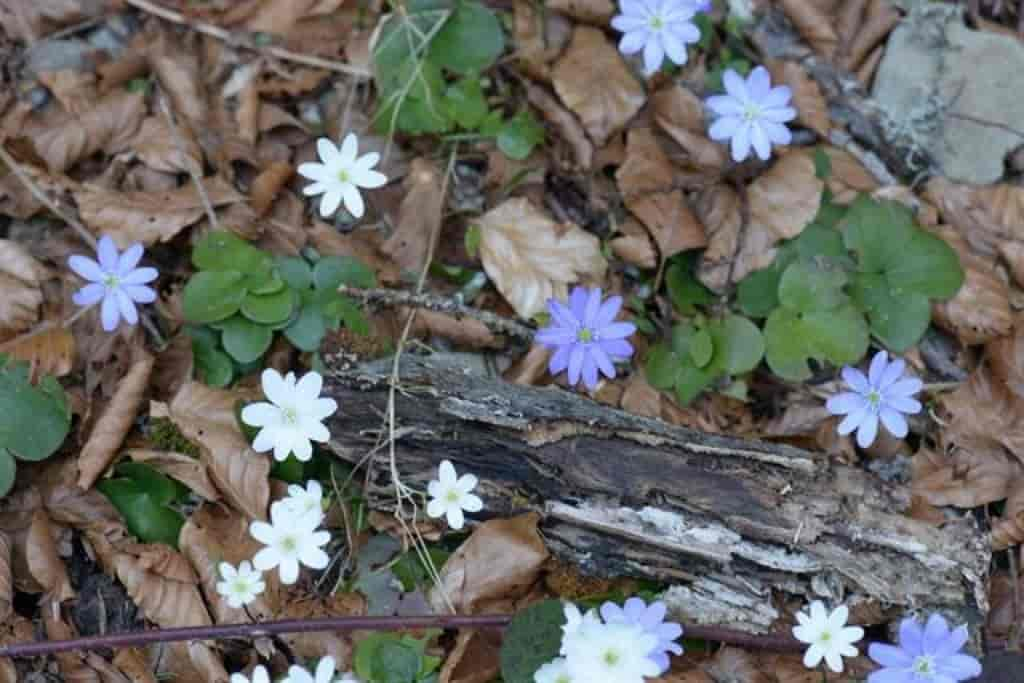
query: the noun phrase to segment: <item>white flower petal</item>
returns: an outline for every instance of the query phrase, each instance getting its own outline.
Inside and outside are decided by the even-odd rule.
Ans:
[[[118,258],[117,266],[115,271],[117,275],[123,278],[134,270],[143,256],[144,248],[142,244],[138,243],[134,243],[127,248]]]
[[[483,509],[483,502],[481,498],[473,494],[465,494],[460,501],[462,509],[468,512],[478,512]]]
[[[261,375],[261,387],[265,396],[267,397],[269,401],[278,406],[285,404],[290,404],[294,396],[294,392],[282,375],[272,368],[266,368]]]
[[[659,40],[651,39],[645,45],[643,51],[644,73],[649,76],[659,70],[664,59],[664,50]]]
[[[728,116],[721,116],[712,124],[709,130],[709,137],[713,140],[719,141],[730,139],[742,124],[738,117]]]
[[[734,161],[738,163],[744,161],[749,155],[751,146],[750,135],[750,124],[746,124],[739,126],[731,139],[731,155]]]
[[[846,366],[841,370],[841,375],[844,381],[855,391],[862,394],[867,394],[870,390],[870,385],[865,374],[858,369],[850,366]]]
[[[260,430],[257,435],[252,444],[253,450],[258,453],[263,453],[274,449],[277,440],[276,435],[277,431],[276,427],[266,427]]]
[[[120,316],[116,295],[112,292],[106,292],[101,305],[101,320],[102,326],[105,331],[110,332],[117,328]]]
[[[862,448],[868,448],[874,441],[877,434],[878,424],[879,420],[877,415],[868,413],[861,423],[857,431],[857,444]]]
[[[319,138],[316,142],[317,152],[319,157],[325,166],[331,166],[335,164],[339,161],[340,155],[337,147],[327,138]]]
[[[748,98],[748,94],[745,80],[733,69],[727,69],[723,75],[723,85],[729,95],[738,100],[743,101]]]
[[[341,193],[346,209],[356,218],[362,218],[365,212],[365,204],[357,187],[351,183],[346,183],[341,188]]]
[[[320,201],[319,210],[321,217],[328,218],[333,215],[341,204],[343,197],[341,188],[332,186],[324,193]]]
[[[882,423],[890,434],[897,438],[904,438],[908,433],[908,423],[901,413],[889,407],[883,407],[879,412],[879,417]]]
[[[249,426],[260,427],[279,424],[281,419],[281,410],[273,404],[265,402],[258,402],[246,405],[241,412],[241,421]]]
[[[117,266],[119,257],[117,248],[112,238],[105,234],[98,242],[97,253],[100,268],[107,273],[116,273]]]
[[[300,164],[297,168],[298,174],[308,179],[321,182],[333,179],[326,165],[319,163],[307,162]]]
[[[99,302],[106,295],[106,286],[94,282],[86,285],[73,295],[72,299],[75,304],[79,306],[91,306]]]
[[[105,279],[106,275],[97,262],[87,257],[79,255],[71,255],[68,260],[68,265],[73,271],[84,279],[94,282],[101,282]]]
[[[447,489],[454,488],[457,482],[457,477],[455,469],[453,465],[449,460],[445,459],[439,465],[438,471],[439,475],[439,480],[443,487]]]
[[[826,403],[826,409],[833,415],[845,415],[865,408],[867,403],[865,398],[860,394],[853,392],[845,392],[829,398]]]
[[[386,176],[378,171],[368,170],[359,173],[353,176],[353,183],[360,187],[371,189],[382,187],[387,184],[388,180]]]
[[[358,141],[357,136],[353,133],[348,133],[342,143],[340,150],[340,162],[346,166],[350,166],[356,158],[358,151]]]
[[[432,500],[428,502],[427,509],[427,513],[430,518],[439,518],[445,515],[447,510],[447,505],[441,497],[436,497]],[[440,484],[437,482],[430,482],[433,484]]]
[[[460,530],[463,528],[465,520],[463,512],[461,508],[457,506],[450,506],[447,511],[447,520],[450,527],[455,530]]]

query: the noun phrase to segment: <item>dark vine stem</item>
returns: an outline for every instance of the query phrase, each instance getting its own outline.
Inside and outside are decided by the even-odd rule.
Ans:
[[[502,628],[511,622],[513,615],[495,614],[466,616],[450,615],[436,615],[413,617],[341,617],[274,621],[210,626],[157,629],[70,639],[8,644],[0,646],[0,657],[26,657],[47,655],[69,651],[84,651],[139,646],[154,643],[273,636],[278,634],[362,630],[374,630],[378,631],[435,628]],[[788,635],[756,635],[731,629],[710,626],[684,625],[684,632],[687,638],[708,640],[749,648],[790,652],[800,651],[806,646]]]

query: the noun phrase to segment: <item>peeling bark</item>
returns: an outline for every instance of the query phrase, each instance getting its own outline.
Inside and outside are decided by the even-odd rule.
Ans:
[[[396,400],[398,470],[404,483],[423,491],[443,458],[479,476],[486,510],[475,519],[537,510],[545,516],[542,531],[553,553],[597,575],[632,575],[669,583],[667,599],[677,617],[691,622],[723,625],[756,633],[766,632],[781,615],[776,597],[799,597],[858,605],[942,611],[958,623],[969,622],[976,632],[987,611],[985,583],[991,542],[968,515],[952,519],[939,529],[904,516],[911,500],[907,488],[890,485],[862,470],[833,463],[821,455],[782,445],[706,434],[608,408],[567,390],[514,385],[468,372],[455,356],[404,357]],[[358,464],[381,440],[391,361],[349,369],[337,368],[329,358],[326,391],[342,408],[331,420],[332,450],[345,461]],[[376,509],[393,509],[394,499],[386,448],[369,461],[369,501]]]

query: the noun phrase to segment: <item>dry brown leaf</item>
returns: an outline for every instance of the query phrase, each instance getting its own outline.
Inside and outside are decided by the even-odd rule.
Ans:
[[[220,499],[220,494],[207,474],[206,467],[197,459],[183,453],[168,451],[141,449],[132,449],[123,453],[134,461],[144,463],[184,484],[194,493],[207,501],[216,501]]]
[[[1019,478],[1009,483],[1006,504],[1001,517],[994,518],[991,523],[992,542],[993,550],[998,551],[1024,542],[1024,478]]]
[[[39,318],[39,308],[43,300],[41,285],[47,270],[20,244],[11,240],[0,239],[0,290],[4,295],[0,301],[0,340],[9,339],[31,327]]]
[[[154,46],[149,56],[151,68],[159,83],[162,92],[170,99],[173,111],[185,121],[178,121],[183,124],[183,128],[191,127],[198,132],[207,115],[207,102],[203,86],[200,60],[195,50],[183,49],[181,45],[171,48],[162,40]]]
[[[216,583],[220,580],[218,566],[223,561],[237,567],[240,562],[251,559],[262,546],[249,534],[249,524],[246,517],[225,507],[204,504],[184,523],[179,538],[179,546],[195,571],[216,623],[235,623],[248,619],[244,609],[230,607],[216,589]],[[257,619],[264,620],[273,618],[280,607],[280,585],[276,573],[263,574],[268,589],[248,605],[249,612]]]
[[[270,164],[254,179],[250,190],[252,206],[257,216],[262,217],[268,212],[279,193],[293,175],[294,167],[289,163],[282,161],[275,161]]]
[[[344,616],[363,616],[367,613],[365,600],[359,593],[346,593],[342,592],[324,597],[318,596],[289,596],[277,618],[284,619],[305,619]],[[295,633],[282,635],[283,640],[292,648],[297,656],[305,658],[334,657],[340,669],[349,669],[352,646],[351,636],[344,633],[320,632],[318,633]]]
[[[130,141],[129,146],[139,157],[141,161],[154,170],[170,173],[193,173],[200,174],[202,170],[203,155],[200,146],[188,131],[179,129],[176,135],[165,117],[150,116],[145,119],[135,137]]]
[[[715,657],[704,666],[705,671],[718,683],[773,683],[764,669],[758,661],[756,655],[745,650],[734,647],[724,647],[716,653]]]
[[[797,110],[797,122],[814,131],[824,139],[828,139],[831,119],[828,110],[828,103],[816,81],[796,61],[770,60],[767,64],[773,85],[787,85],[792,90],[792,106]]]
[[[61,324],[60,320],[48,320],[51,326],[31,336],[21,335],[0,346],[0,352],[28,363],[33,376],[46,375],[61,377],[70,373],[74,365],[75,351],[74,337],[69,329]],[[40,326],[48,324],[44,322]]]
[[[405,195],[399,208],[397,224],[394,233],[380,247],[381,252],[388,255],[405,271],[417,274],[423,269],[427,256],[431,249],[431,238],[437,239],[440,234],[439,227],[441,222],[444,196],[441,190],[442,174],[432,162],[420,156],[411,162],[410,172],[405,181]]]
[[[848,152],[836,147],[823,145],[818,147],[829,157],[831,172],[826,182],[828,188],[832,194],[834,203],[845,205],[851,203],[861,193],[873,193],[879,188],[878,180],[864,166],[861,162]],[[922,222],[920,214],[917,221]]]
[[[99,15],[103,11],[105,4],[102,0],[35,0],[29,3],[22,0],[0,0],[0,26],[9,37],[31,44],[53,31]]]
[[[173,190],[158,192],[132,192],[114,191],[95,186],[85,186],[74,194],[83,222],[97,233],[110,235],[122,249],[137,241],[149,247],[159,241],[166,242],[173,238],[183,229],[199,220],[204,214],[202,199],[192,183]],[[244,199],[229,182],[217,176],[203,179],[204,188],[211,203],[215,207],[238,202]]]
[[[716,170],[724,168],[728,162],[728,156],[725,145],[715,143],[708,138],[703,103],[693,92],[679,84],[673,83],[658,90],[651,98],[651,106],[655,123],[681,147],[689,164],[699,169]]]
[[[74,597],[75,593],[70,583],[66,568],[57,551],[54,529],[51,524],[49,515],[43,509],[35,510],[26,540],[25,550],[28,567],[33,577],[42,587],[47,597],[59,603]]]
[[[864,16],[855,22],[855,33],[851,36],[844,35],[844,53],[841,65],[848,71],[857,72],[872,61],[871,56],[901,19],[901,15],[889,0],[872,0]]]
[[[12,549],[10,540],[6,532],[0,531],[0,623],[5,622],[11,614],[13,607],[14,590],[12,574]]]
[[[1008,495],[1010,482],[1024,472],[1020,464],[1003,455],[985,450],[962,449],[951,456],[921,448],[913,458],[912,473],[912,493],[932,505],[970,508],[1002,500]]]
[[[934,177],[925,186],[924,198],[937,207],[942,214],[944,222],[953,225],[974,251],[984,256],[999,256],[1005,261],[1018,285],[1024,286],[1024,187],[1008,184],[997,184],[989,186],[975,186],[954,183],[941,177]]]
[[[674,170],[650,128],[637,128],[630,131],[627,137],[627,152],[625,161],[616,172],[616,181],[628,208],[646,226],[659,249],[661,259],[666,260],[680,251],[705,247],[707,243],[704,228],[690,209],[680,189],[674,187]]]
[[[169,416],[185,437],[199,445],[202,459],[212,480],[232,505],[253,519],[265,519],[270,496],[268,479],[270,468],[269,458],[254,451],[239,429],[235,415],[235,404],[242,397],[235,393],[212,388],[194,381],[183,384],[168,408]]]
[[[85,652],[72,650],[54,654],[61,673],[61,680],[68,683],[100,683],[101,679],[99,673],[85,662]],[[59,601],[47,599],[41,605],[41,614],[47,640],[64,640],[75,638],[78,634],[64,618],[62,614]]]
[[[933,318],[939,326],[955,335],[961,343],[968,346],[985,343],[1010,333],[1013,324],[1009,300],[1010,290],[1004,274],[991,259],[985,259],[972,252],[965,241],[949,226],[939,226],[931,231],[956,250],[965,275],[964,283],[952,299],[932,303]]]
[[[96,74],[89,71],[81,71],[73,69],[61,69],[57,71],[44,71],[38,74],[39,79],[51,92],[60,103],[64,110],[78,117],[93,107],[98,96]]]
[[[675,670],[671,670],[659,677],[650,679],[650,683],[718,683],[701,669],[694,668],[681,671]]]
[[[40,157],[45,160],[50,171],[61,173],[66,171],[79,161],[99,151],[115,152],[123,149],[134,136],[146,113],[145,94],[120,91],[110,94],[96,102],[94,107],[79,115],[69,113],[57,119],[28,120],[20,134],[29,139]]]
[[[943,396],[940,402],[946,427],[940,434],[942,443],[977,452],[1007,453],[1019,462],[1024,462],[1024,402],[1013,394],[1006,385],[993,376],[989,368],[982,366],[973,372],[966,383],[961,384],[956,390]]]
[[[544,81],[550,80],[550,62],[557,58],[567,44],[571,35],[571,23],[562,15],[556,12],[545,12],[531,3],[514,3],[514,13],[513,34],[517,57],[525,72],[534,78]]]
[[[624,222],[618,226],[621,234],[610,241],[609,245],[616,256],[629,264],[646,269],[655,269],[658,265],[658,252],[648,230],[643,227],[634,217],[628,216]]]
[[[814,164],[809,154],[801,152],[791,152],[783,155],[768,171],[757,178],[747,189],[749,222],[743,229],[735,213],[738,209],[738,198],[720,189],[698,202],[698,212],[709,232],[709,245],[698,268],[697,277],[712,290],[721,292],[725,287],[742,279],[752,272],[768,266],[774,260],[776,243],[798,236],[817,214],[824,183],[815,176]]]
[[[148,620],[164,628],[187,626],[204,626],[212,623],[201,597],[196,584],[167,578],[143,568],[139,558],[126,553],[121,553],[115,557],[114,567],[117,577]]]
[[[1014,333],[988,343],[985,347],[985,355],[994,377],[1001,382],[1019,399],[1024,398],[1024,315],[1018,314],[1014,324]]]
[[[599,146],[603,146],[614,133],[621,129],[642,107],[646,98],[642,87],[626,66],[616,48],[599,29],[586,26],[576,26],[569,47],[556,63],[552,73],[553,85],[563,103],[578,116],[591,139]]]
[[[801,35],[817,53],[831,60],[836,51],[838,42],[838,37],[833,27],[831,17],[811,0],[779,0],[780,5]]]
[[[142,350],[118,386],[117,390],[94,425],[78,459],[79,473],[78,485],[84,489],[90,489],[114,459],[125,437],[130,430],[142,404],[154,363],[154,358]]]
[[[593,164],[594,148],[587,136],[579,120],[574,114],[563,107],[546,89],[527,80],[522,80],[528,101],[541,112],[545,119],[559,134],[568,144],[572,150],[575,164],[580,170],[590,170]],[[515,7],[530,6],[529,3],[517,3]]]
[[[527,319],[544,310],[547,298],[565,299],[568,295],[568,284],[585,277],[600,283],[608,266],[601,253],[599,239],[571,223],[557,224],[525,198],[509,199],[480,217],[480,255],[485,270],[497,288],[520,316]]]
[[[115,666],[128,677],[131,683],[159,683],[151,670],[146,656],[143,651],[136,648],[123,648],[116,650],[112,661]]]
[[[599,25],[603,27],[609,23],[612,17],[616,12],[616,7],[612,0],[549,0],[545,5],[546,9],[556,11],[581,21]]]
[[[549,554],[538,532],[539,514],[529,513],[512,518],[489,520],[476,528],[471,535],[450,557],[440,572],[440,585],[433,588],[429,595],[431,603],[439,613],[445,609],[445,603],[441,593],[442,589],[459,613],[471,614],[485,607],[489,601],[516,599],[526,594],[539,577],[541,568]]]
[[[642,372],[632,374],[620,401],[620,407],[630,413],[647,417],[660,418],[661,414],[662,393],[650,385]]]
[[[505,344],[481,321],[471,318],[459,318],[449,314],[422,309],[417,309],[411,333],[419,338],[437,336],[446,339],[458,347],[474,349],[495,348],[502,348]],[[400,319],[404,320],[411,313],[411,309],[403,308],[399,310]]]

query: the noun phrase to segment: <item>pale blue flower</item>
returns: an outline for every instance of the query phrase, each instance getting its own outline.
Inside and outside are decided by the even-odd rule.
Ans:
[[[73,295],[73,302],[79,306],[91,306],[102,301],[101,310],[101,320],[104,331],[114,331],[122,319],[130,325],[138,323],[137,303],[152,303],[156,298],[156,292],[146,284],[158,278],[158,271],[151,267],[137,267],[144,253],[144,247],[138,243],[133,244],[120,254],[114,242],[109,236],[104,235],[99,241],[97,251],[97,261],[82,255],[72,255],[68,261],[69,267],[77,274],[90,282]]]
[[[762,66],[757,66],[745,79],[732,69],[728,69],[723,75],[723,83],[727,94],[709,97],[705,103],[718,117],[710,127],[709,138],[718,141],[729,140],[733,161],[742,162],[749,156],[751,147],[761,160],[769,160],[772,145],[788,145],[793,137],[785,123],[794,119],[798,113],[789,105],[792,95],[790,88],[786,86],[771,87],[769,72]]]
[[[660,668],[662,673],[668,670],[670,665],[668,652],[678,655],[683,653],[683,648],[676,642],[684,632],[681,625],[674,622],[664,622],[667,610],[664,602],[656,601],[648,605],[640,598],[630,597],[622,607],[612,602],[605,602],[600,609],[600,614],[607,623],[621,622],[638,625],[648,634],[657,638],[658,642],[654,650],[648,655]]]
[[[883,668],[868,675],[867,683],[959,683],[979,676],[983,670],[977,658],[959,652],[968,640],[968,631],[965,624],[951,631],[942,615],[932,614],[923,628],[914,618],[906,618],[899,624],[899,646],[877,643],[870,644],[868,656]]]
[[[620,14],[612,18],[611,27],[624,34],[619,43],[620,52],[629,55],[643,51],[644,71],[646,75],[652,74],[660,68],[666,56],[675,64],[682,65],[687,62],[687,44],[700,41],[700,31],[691,21],[698,10],[693,0],[620,0]]]
[[[637,331],[633,323],[615,321],[623,302],[622,297],[614,296],[602,302],[601,288],[574,287],[567,305],[553,299],[547,300],[552,324],[536,333],[536,341],[555,350],[549,362],[549,371],[554,376],[567,369],[569,383],[575,387],[581,379],[589,390],[597,388],[599,372],[610,379],[615,377],[614,360],[629,358],[633,353],[633,346],[626,340]]]
[[[828,399],[825,407],[832,415],[846,415],[838,427],[838,434],[845,435],[857,430],[857,443],[862,449],[870,446],[876,438],[879,420],[894,437],[903,438],[908,434],[908,423],[902,414],[916,414],[922,410],[921,403],[912,397],[923,387],[921,380],[914,378],[903,378],[905,362],[897,358],[890,363],[887,359],[887,354],[884,350],[878,352],[872,359],[867,377],[858,369],[848,366],[843,368],[842,377],[853,391],[841,393]]]

